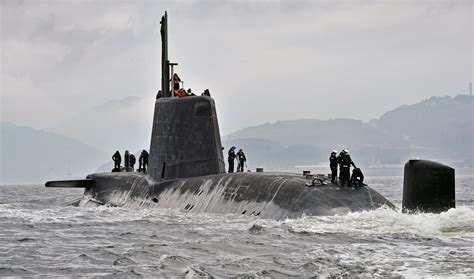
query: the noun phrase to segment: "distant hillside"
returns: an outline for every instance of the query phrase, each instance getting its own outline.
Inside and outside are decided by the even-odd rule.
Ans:
[[[471,162],[474,152],[474,98],[466,95],[459,95],[455,97],[433,97],[417,104],[402,106],[384,114],[375,123],[376,127],[388,137],[393,138],[398,138],[398,140],[427,149],[430,153],[439,157],[446,157],[457,158],[462,161]]]
[[[316,120],[308,119],[284,121],[278,121],[244,129],[223,137],[224,146],[228,147],[233,145],[244,148],[250,157],[269,168],[278,168],[282,165],[293,166],[299,164],[326,162],[331,150],[347,147],[351,150],[353,159],[362,166],[390,164],[401,164],[410,158],[420,158],[435,159],[461,166],[473,166],[474,148],[474,112],[473,97],[462,95],[454,97],[434,97],[416,104],[401,106],[383,115],[378,119],[365,123],[358,120],[346,119]],[[288,150],[296,150],[289,158]],[[271,147],[271,154],[264,154]]]
[[[457,96],[455,97],[434,97],[412,105],[404,105],[384,114],[379,118],[366,123],[359,120],[345,119],[317,120],[308,119],[284,121],[278,121],[244,129],[223,137],[224,155],[232,144],[246,151],[249,168],[262,167],[272,170],[288,170],[297,165],[312,165],[322,163],[326,164],[331,150],[348,147],[356,164],[362,167],[367,167],[371,165],[402,164],[411,158],[422,158],[438,160],[456,167],[461,166],[474,167],[474,98],[469,96]],[[138,151],[149,147],[151,124],[151,114],[146,121],[139,113],[143,106],[154,105],[136,98],[127,98],[110,102],[64,120],[56,126],[56,130],[66,134],[66,136],[7,123],[1,123],[0,176],[0,184],[29,183],[42,183],[49,179],[60,179],[82,177],[97,170],[108,171],[112,165],[110,157],[117,148],[123,153],[125,149]]]
[[[86,174],[91,173],[102,163],[110,157],[109,154],[105,154],[92,147],[73,139],[52,133],[7,123],[0,123],[1,138],[0,149],[1,153],[0,162],[0,184],[10,184],[43,183],[47,180],[52,179],[62,179],[78,177],[84,178]]]

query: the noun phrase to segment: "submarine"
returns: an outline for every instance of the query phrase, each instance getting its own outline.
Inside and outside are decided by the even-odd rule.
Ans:
[[[84,193],[81,199],[76,202],[76,206],[115,206],[136,208],[153,207],[176,209],[186,212],[201,213],[201,212],[246,215],[278,220],[308,216],[324,216],[371,210],[385,206],[394,209],[394,205],[379,193],[366,185],[354,189],[333,184],[328,176],[311,177],[288,173],[249,172],[226,173],[215,103],[211,96],[191,96],[180,98],[172,96],[170,86],[174,63],[168,61],[168,16],[166,12],[160,20],[161,28],[162,60],[161,87],[163,96],[155,101],[152,132],[149,153],[149,165],[147,173],[127,171],[89,174],[85,179],[48,181],[46,187],[84,188]],[[427,191],[424,187],[418,191],[405,191],[413,198],[406,203],[417,208],[417,196]],[[420,179],[409,178],[415,184],[420,185]]]

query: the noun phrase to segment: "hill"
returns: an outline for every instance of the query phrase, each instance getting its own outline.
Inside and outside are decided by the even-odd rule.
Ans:
[[[2,122],[0,124],[1,138],[0,149],[1,153],[0,164],[0,184],[10,184],[43,183],[48,180],[53,179],[84,178],[86,174],[91,173],[110,156],[90,146],[70,138],[49,132]]]
[[[223,137],[224,146],[228,147],[233,145],[244,148],[249,158],[254,158],[257,165],[269,168],[285,168],[300,164],[315,164],[326,162],[331,149],[339,150],[345,147],[350,149],[354,160],[361,166],[396,164],[402,164],[411,158],[424,158],[438,160],[458,166],[472,167],[474,154],[474,115],[473,96],[459,95],[455,97],[433,97],[416,104],[401,106],[384,114],[379,118],[365,123],[359,120],[345,119],[318,120],[308,119],[281,121],[277,121],[243,129]]]
[[[379,118],[365,123],[359,120],[345,119],[316,120],[312,119],[277,121],[243,129],[223,137],[223,145],[227,148],[233,145],[246,151],[249,168],[262,167],[272,170],[290,170],[296,165],[326,165],[330,151],[348,147],[356,164],[365,168],[370,166],[399,165],[411,158],[422,158],[438,160],[456,167],[474,167],[474,97],[461,95],[455,97],[433,97],[415,104],[401,106],[384,114]],[[139,99],[131,97],[95,107],[61,121],[55,129],[67,136],[1,122],[0,184],[23,183],[41,183],[50,179],[82,178],[87,174],[97,170],[108,171],[112,165],[110,158],[114,150],[140,150],[149,145],[149,137],[137,136],[149,134],[151,129],[151,114],[145,122],[143,115],[137,115],[142,106],[151,105]],[[105,133],[104,125],[108,125]]]

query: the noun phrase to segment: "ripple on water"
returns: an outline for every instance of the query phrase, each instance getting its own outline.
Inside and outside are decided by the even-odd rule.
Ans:
[[[23,197],[7,204],[4,195],[0,197],[0,276],[33,276],[48,277],[52,276],[167,277],[181,276],[188,277],[225,277],[236,276],[249,277],[354,276],[367,277],[460,276],[474,273],[474,213],[472,207],[462,206],[440,214],[416,214],[410,215],[384,208],[372,211],[336,216],[304,217],[299,219],[279,221],[251,217],[220,214],[186,214],[177,210],[155,209],[134,209],[105,207],[89,208],[64,207],[64,193],[56,195],[54,190],[45,192],[35,188],[30,198],[28,188],[19,188]],[[384,179],[378,179],[379,187],[384,188]],[[15,189],[10,189],[8,195],[15,197]]]

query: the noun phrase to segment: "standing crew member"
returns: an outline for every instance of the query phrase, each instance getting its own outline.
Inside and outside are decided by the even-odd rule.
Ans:
[[[139,157],[139,165],[138,172],[141,172],[142,171],[143,161],[143,152],[142,152]]]
[[[356,167],[351,158],[349,152],[349,150],[345,149],[344,150],[344,154],[342,158],[341,166],[341,183],[343,187],[347,182],[348,187],[349,185],[350,187],[350,168],[351,164],[355,169]]]
[[[333,150],[329,158],[330,163],[331,175],[331,181],[332,183],[336,183],[337,174],[338,160],[337,155],[337,151],[335,150]]]
[[[133,172],[134,170],[134,166],[136,162],[136,156],[135,158],[134,154],[130,154],[130,166],[132,169]]]
[[[337,162],[339,165],[339,181],[342,181],[342,159],[344,155],[345,151],[344,150],[346,149],[341,150],[341,151],[337,157]]]
[[[130,154],[128,150],[126,150],[124,154],[124,162],[126,171],[129,171],[127,170],[130,166]]]
[[[237,147],[233,146],[229,149],[228,154],[228,165],[229,163],[228,171],[229,173],[233,173],[234,171],[234,161],[236,157],[234,149]]]
[[[239,149],[238,154],[237,152],[238,162],[237,172],[243,172],[244,170],[244,165],[246,161],[246,157],[242,149]]]
[[[143,150],[141,154],[142,157],[143,155],[143,162],[142,169],[143,173],[146,173],[148,164],[149,153],[145,150]]]
[[[178,96],[178,91],[180,88],[180,84],[181,80],[177,73],[174,73],[173,76],[173,83],[175,96]]]
[[[121,156],[118,150],[117,150],[112,157],[112,159],[114,162],[114,169],[119,170],[120,170],[121,160]]]

